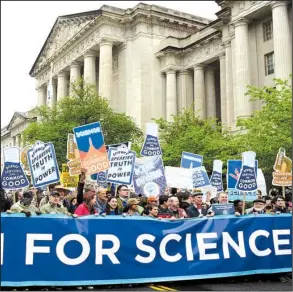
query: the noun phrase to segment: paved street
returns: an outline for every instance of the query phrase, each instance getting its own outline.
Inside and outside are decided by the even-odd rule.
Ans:
[[[280,283],[276,275],[254,275],[256,276],[244,277],[238,277],[222,279],[198,280],[171,282],[158,283],[135,285],[125,285],[103,286],[95,286],[94,291],[288,291],[292,291],[292,283]],[[48,291],[79,291],[74,287],[68,287],[58,288],[48,287]],[[29,287],[29,291],[41,291],[40,287]],[[24,291],[26,288],[20,288],[13,291]],[[4,287],[3,291],[10,291],[14,289],[5,289]],[[85,288],[81,291],[93,291]]]

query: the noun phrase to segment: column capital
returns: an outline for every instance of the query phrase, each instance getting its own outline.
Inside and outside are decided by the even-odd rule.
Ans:
[[[226,55],[225,52],[223,52],[219,54],[219,58],[220,60],[225,59]]]
[[[166,69],[165,73],[166,71],[166,74],[176,74],[176,70],[172,68],[167,68],[169,69]]]
[[[80,68],[81,66],[81,64],[79,62],[75,61],[74,61],[70,64],[70,68]]]
[[[182,69],[178,71],[178,74],[181,75],[189,75],[190,74],[190,70],[188,69]]]
[[[235,21],[234,26],[235,28],[239,26],[248,26],[249,21],[248,20],[247,18],[243,17]]]
[[[193,66],[193,70],[204,70],[206,66],[203,64],[196,64]]]
[[[280,6],[286,6],[288,5],[288,1],[272,1],[270,5],[271,5],[271,9],[273,9]]]
[[[65,77],[69,74],[65,71],[62,71],[58,72],[58,77]]]
[[[113,46],[113,42],[111,40],[107,39],[102,39],[99,44],[101,48],[101,46]]]
[[[84,58],[91,57],[96,57],[97,56],[97,52],[93,50],[89,49],[91,50],[88,50],[88,51],[84,53]]]
[[[231,40],[227,40],[223,42],[223,45],[225,49],[231,47]]]

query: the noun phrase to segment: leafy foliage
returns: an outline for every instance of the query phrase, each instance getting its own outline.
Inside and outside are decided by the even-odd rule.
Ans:
[[[59,164],[66,162],[66,152],[67,134],[72,133],[74,127],[99,121],[101,122],[104,138],[106,144],[113,144],[128,141],[136,142],[142,135],[141,130],[137,127],[132,119],[124,114],[115,112],[110,108],[107,100],[99,96],[94,85],[86,84],[81,80],[71,84],[71,96],[64,97],[58,102],[56,106],[51,107],[42,106],[37,109],[37,113],[40,117],[40,122],[31,124],[24,132],[24,139],[25,143],[33,143],[37,140],[48,142],[53,142],[55,148],[57,159]]]

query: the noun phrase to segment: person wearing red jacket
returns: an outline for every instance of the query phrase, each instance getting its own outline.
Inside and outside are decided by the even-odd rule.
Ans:
[[[98,215],[95,210],[94,207],[94,206],[96,202],[96,193],[94,189],[92,189],[94,188],[90,189],[85,193],[83,195],[83,203],[78,206],[75,211],[74,214],[78,216],[94,215]]]

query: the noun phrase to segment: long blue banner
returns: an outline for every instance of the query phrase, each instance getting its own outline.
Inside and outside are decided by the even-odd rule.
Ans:
[[[172,221],[158,220],[145,217],[126,217],[114,216],[100,217],[88,216],[77,218],[72,218],[61,215],[43,215],[27,218],[22,214],[1,215],[1,286],[37,286],[48,285],[52,286],[93,285],[158,282],[160,281],[228,277],[242,275],[267,273],[288,272],[292,270],[292,214],[235,217],[234,215],[218,216],[211,218],[200,218]]]

